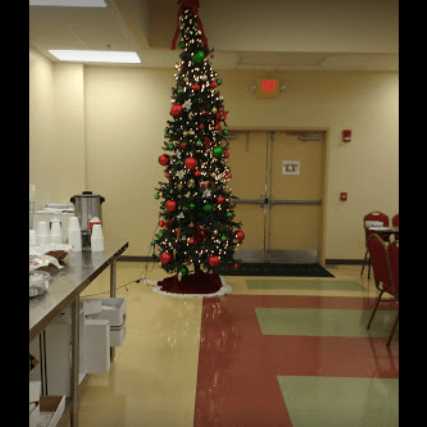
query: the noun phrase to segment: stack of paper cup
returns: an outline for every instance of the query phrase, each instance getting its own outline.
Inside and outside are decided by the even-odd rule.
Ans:
[[[92,252],[95,252],[104,251],[104,239],[103,235],[102,226],[101,224],[94,224],[92,228],[91,241],[91,248]]]
[[[32,229],[30,229],[29,232],[29,239],[30,247],[38,245],[37,244],[36,231]]]
[[[50,243],[62,243],[62,237],[61,224],[59,220],[56,220],[51,223],[50,238]]]
[[[37,225],[37,239],[38,245],[42,246],[48,244],[50,239],[49,228],[48,222],[46,221],[39,221]]]
[[[82,242],[81,231],[79,221],[77,217],[76,216],[72,216],[69,220],[68,227],[68,242],[74,252],[81,252],[82,248]]]

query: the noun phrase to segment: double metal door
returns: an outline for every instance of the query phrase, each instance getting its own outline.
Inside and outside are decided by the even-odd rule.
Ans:
[[[292,262],[309,263],[318,261],[321,243],[324,146],[324,132],[280,131],[271,132],[259,131],[239,131],[232,134],[232,155],[230,161],[233,177],[231,184],[233,192],[238,198],[236,209],[237,216],[243,223],[247,238],[237,254],[240,259],[250,262]]]

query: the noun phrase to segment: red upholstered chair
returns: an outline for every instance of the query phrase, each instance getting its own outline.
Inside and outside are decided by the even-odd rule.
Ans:
[[[363,275],[365,268],[366,264],[368,264],[368,279],[370,278],[371,264],[368,247],[367,246],[368,239],[372,232],[368,230],[367,222],[373,221],[380,222],[386,227],[390,226],[389,225],[389,217],[385,213],[378,211],[373,211],[364,216],[363,221],[363,226],[365,233],[365,245],[366,249],[363,263],[361,272],[361,276]]]
[[[392,226],[395,227],[399,227],[399,214],[397,214],[393,216],[392,221]]]
[[[394,249],[388,249],[386,244],[377,234],[373,234],[368,238],[368,242],[367,244],[371,259],[376,288],[380,291],[372,313],[367,326],[367,329],[369,329],[376,313],[384,292],[391,294],[395,298],[390,302],[396,302],[398,299],[398,281],[392,273],[389,250],[396,250]],[[394,323],[387,345],[389,344],[396,328],[398,319]],[[397,246],[398,251],[398,243],[395,242],[389,245],[394,248]],[[396,255],[394,251],[392,255]],[[399,268],[394,265],[394,268]]]
[[[399,241],[394,241],[388,245],[388,252],[391,274],[392,287],[389,292],[394,296],[398,304],[399,298]],[[399,310],[396,317],[396,318],[389,337],[387,344],[389,346],[394,335],[399,319]]]

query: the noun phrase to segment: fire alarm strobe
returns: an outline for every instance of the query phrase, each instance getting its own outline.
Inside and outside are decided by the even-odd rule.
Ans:
[[[341,192],[340,195],[340,200],[343,201],[347,201],[348,197],[348,193],[346,192]]]

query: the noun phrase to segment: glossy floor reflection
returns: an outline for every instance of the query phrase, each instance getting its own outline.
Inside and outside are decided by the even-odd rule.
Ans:
[[[226,282],[233,286],[233,295],[212,299],[180,299],[155,294],[148,286],[140,284],[120,289],[119,294],[128,300],[127,335],[123,346],[117,349],[116,359],[109,373],[89,376],[81,386],[80,427],[167,427],[172,426],[193,427],[255,427],[369,426],[396,427],[398,362],[397,338],[387,350],[383,331],[388,331],[388,322],[394,320],[394,313],[386,304],[374,322],[372,333],[366,333],[363,326],[376,294],[373,282],[360,281],[358,267],[343,267],[330,271],[337,277],[328,279],[229,277]],[[165,277],[161,269],[134,263],[118,263],[118,283],[125,283],[143,274],[154,280]],[[108,290],[108,271],[84,293],[90,295]],[[63,417],[60,427],[68,426],[68,417]],[[339,394],[340,401],[329,398]],[[347,398],[354,393],[354,399]]]

